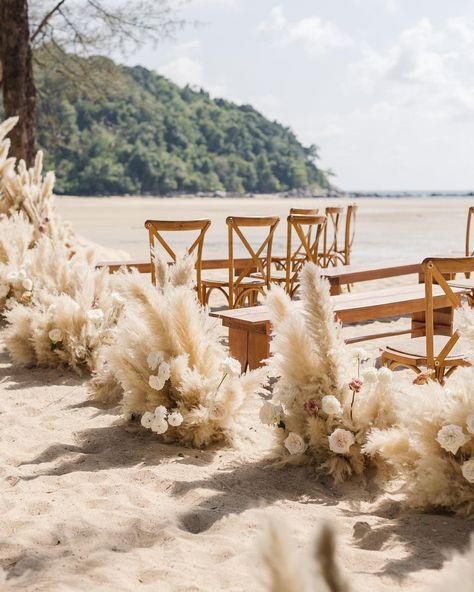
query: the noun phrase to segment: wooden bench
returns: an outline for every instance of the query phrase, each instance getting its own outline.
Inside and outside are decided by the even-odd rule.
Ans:
[[[391,317],[411,316],[411,329],[404,331],[398,331],[360,337],[348,341],[354,342],[408,333],[413,337],[425,335],[425,286],[420,284],[388,288],[360,293],[333,295],[334,310],[336,317],[344,324],[348,324]],[[245,308],[212,312],[210,315],[221,319],[224,326],[229,327],[229,347],[231,355],[240,361],[243,369],[259,367],[270,354],[271,323],[268,309],[265,305]],[[439,286],[433,286],[433,304],[435,311],[435,329],[437,334],[450,335],[452,331],[453,313],[452,304]],[[303,304],[296,300],[293,305],[300,308]],[[465,292],[460,287],[452,290],[458,293]]]
[[[421,264],[419,260],[418,261],[396,262],[398,263],[391,262],[379,263],[375,268],[373,264],[341,266],[325,269],[321,269],[321,274],[329,280],[332,295],[341,294],[342,286],[360,282],[387,278],[391,277],[421,273]],[[151,264],[149,259],[147,260],[113,261],[104,261],[96,263],[96,268],[108,267],[110,274],[118,271],[121,267],[125,267],[129,270],[136,269],[141,273],[151,273]],[[228,259],[203,259],[202,264],[202,270],[224,269],[228,268]],[[234,259],[236,270],[241,270],[252,260],[249,258]]]
[[[103,261],[96,263],[95,268],[98,269],[107,267],[110,273],[116,273],[120,268],[125,268],[128,270],[136,269],[141,273],[151,273],[151,263],[149,259],[145,260],[133,260],[111,261]],[[228,269],[229,265],[229,261],[226,257],[225,259],[212,259],[202,260],[202,269],[205,270]],[[236,258],[234,261],[235,270],[239,272],[252,262],[252,258]]]
[[[421,263],[418,259],[417,261],[395,262],[379,262],[374,268],[374,264],[340,266],[321,270],[321,275],[327,278],[330,284],[330,290],[332,295],[336,295],[341,294],[343,285],[353,284],[360,282],[413,274],[420,274],[422,270]]]

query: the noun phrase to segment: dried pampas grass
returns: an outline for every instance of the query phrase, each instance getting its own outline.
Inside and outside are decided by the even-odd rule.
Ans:
[[[340,325],[335,320],[327,281],[321,277],[318,268],[312,264],[307,264],[301,274],[302,309],[298,309],[281,288],[273,287],[266,298],[274,330],[273,356],[268,362],[272,374],[279,377],[272,400],[263,404],[260,413],[262,422],[276,427],[279,441],[278,454],[282,463],[315,463],[317,472],[329,474],[338,482],[355,475],[363,475],[374,462],[362,452],[368,431],[375,425],[384,427],[392,424],[395,418],[392,405],[391,371],[368,369],[360,380],[361,361],[366,355],[360,348],[349,350],[342,339]]]
[[[316,535],[313,545],[313,562],[310,562],[297,551],[286,526],[272,522],[268,527],[264,538],[260,546],[260,553],[269,578],[265,589],[270,592],[349,592],[354,589],[349,583],[348,578],[339,564],[336,551],[338,544],[334,527],[328,523],[322,525]],[[448,566],[441,574],[437,583],[429,586],[429,592],[445,592],[450,589],[454,589],[458,592],[474,592],[474,535],[468,550],[463,554],[457,553],[452,557]]]
[[[50,367],[67,366],[80,374],[84,369],[94,370],[100,346],[111,338],[111,329],[116,323],[123,309],[124,300],[114,289],[115,277],[108,275],[107,270],[94,271],[87,260],[80,254],[69,257],[67,248],[61,243],[42,236],[35,248],[30,249],[24,271],[30,283],[31,291],[27,302],[14,302],[5,314],[8,325],[5,331],[5,343],[13,362],[25,366],[46,366]]]
[[[158,288],[153,287],[148,280],[136,273],[121,277],[121,290],[127,300],[127,307],[114,332],[114,340],[99,352],[102,364],[90,385],[93,398],[111,403],[121,402],[125,417],[140,420],[142,426],[162,435],[163,440],[189,446],[204,447],[214,443],[231,442],[245,406],[249,399],[260,387],[265,377],[265,371],[256,371],[240,376],[240,363],[228,357],[220,341],[218,324],[198,302],[195,290],[190,285],[194,267],[186,257],[170,268],[159,263]]]

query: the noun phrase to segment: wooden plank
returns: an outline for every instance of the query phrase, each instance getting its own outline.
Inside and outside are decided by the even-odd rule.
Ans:
[[[129,270],[136,269],[141,273],[151,273],[151,264],[149,259],[147,260],[136,260],[106,261],[98,262],[95,266],[96,270],[107,266],[109,273],[113,273],[124,267]],[[223,259],[212,259],[202,260],[202,270],[228,269],[229,265],[229,260],[225,258]],[[234,260],[234,266],[237,272],[246,267],[252,262],[252,258],[238,258]]]
[[[357,294],[344,294],[332,297],[336,317],[343,323],[351,323],[388,317],[410,315],[414,313],[425,311],[425,290],[424,285],[417,284],[409,286],[401,286]],[[270,319],[268,308],[265,305],[261,306],[211,312],[211,315],[226,321],[226,326],[236,323],[241,327],[247,326],[254,327],[268,323]],[[433,298],[435,309],[450,307],[450,302],[440,286],[433,286]],[[299,309],[302,305],[301,301],[296,301],[293,305]],[[464,292],[459,288],[453,288],[454,293]]]

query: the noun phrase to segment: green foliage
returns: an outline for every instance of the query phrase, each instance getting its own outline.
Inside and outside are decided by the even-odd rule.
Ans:
[[[47,166],[57,170],[57,192],[82,195],[103,194],[164,194],[172,192],[206,192],[222,190],[234,192],[270,192],[312,186],[330,188],[327,174],[316,166],[317,150],[315,146],[303,147],[289,129],[266,119],[250,105],[239,106],[222,99],[212,100],[206,92],[179,87],[163,77],[142,67],[127,68],[102,57],[84,59],[54,50],[54,60],[51,55],[51,47],[37,52],[36,80],[39,98],[39,145],[45,152]]]

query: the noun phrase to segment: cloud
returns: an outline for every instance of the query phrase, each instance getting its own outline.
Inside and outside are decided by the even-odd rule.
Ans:
[[[169,78],[177,84],[183,86],[187,84],[194,86],[203,86],[204,82],[204,71],[202,63],[199,60],[191,58],[187,56],[182,56],[171,61],[160,68],[160,73]]]
[[[318,16],[309,16],[292,23],[287,20],[281,5],[276,5],[271,10],[267,18],[259,24],[257,31],[263,34],[274,34],[282,44],[301,43],[309,55],[318,56],[323,54],[328,50],[334,48],[342,48],[351,45],[352,41],[350,37],[342,31],[333,23],[324,21]]]
[[[404,108],[417,109],[422,117],[433,117],[456,118],[471,115],[474,111],[474,85],[472,81],[472,69],[474,65],[474,28],[466,16],[447,20],[442,27],[436,29],[428,18],[420,19],[413,27],[403,30],[394,44],[385,51],[378,51],[369,47],[364,49],[362,59],[352,67],[353,79],[369,94],[373,93],[382,99],[389,98],[394,108]]]

